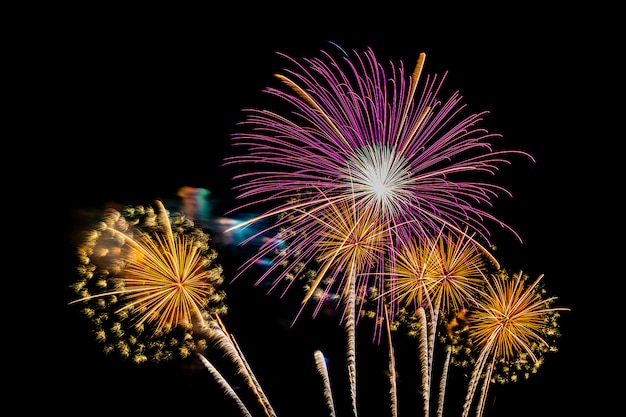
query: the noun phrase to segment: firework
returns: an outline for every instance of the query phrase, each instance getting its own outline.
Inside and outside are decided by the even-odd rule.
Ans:
[[[170,216],[161,202],[155,201],[156,210],[149,206],[126,207],[122,212],[109,208],[94,229],[86,232],[84,241],[78,246],[80,279],[72,286],[80,298],[70,303],[83,305],[82,312],[88,316],[95,328],[95,333],[107,353],[115,353],[136,363],[165,361],[188,358],[197,361],[212,377],[228,398],[232,399],[242,415],[252,415],[232,383],[206,355],[215,352],[229,359],[236,368],[235,374],[242,377],[267,416],[276,415],[233,335],[228,333],[219,315],[226,314],[225,292],[219,288],[223,282],[221,266],[214,264],[217,254],[209,245],[209,236],[185,215]]]
[[[392,306],[397,304],[399,309],[396,319],[412,328],[419,341],[424,409],[424,416],[428,414],[432,386],[433,358],[436,338],[435,334],[441,312],[444,318],[451,312],[464,311],[467,306],[474,304],[485,282],[485,272],[489,264],[485,260],[490,259],[475,243],[471,236],[466,234],[454,235],[450,232],[446,237],[442,231],[437,237],[419,242],[414,240],[398,248],[393,267],[389,274],[387,290],[381,297],[387,297]],[[443,397],[445,393],[445,382],[451,350],[447,349],[440,387],[439,409],[443,408]]]
[[[510,277],[506,270],[501,270],[492,275],[481,298],[473,307],[474,309],[469,317],[469,326],[468,335],[470,342],[477,354],[475,361],[464,408],[464,416],[468,415],[478,383],[483,377],[483,386],[477,406],[479,416],[482,412],[489,386],[493,382],[516,381],[518,372],[525,372],[525,378],[534,373],[542,362],[543,355],[549,351],[555,351],[554,342],[560,336],[557,320],[560,311],[568,311],[568,308],[552,306],[557,297],[546,297],[545,290],[540,284],[543,274],[532,282],[521,272]]]
[[[521,271],[511,277],[503,270],[487,281],[487,289],[481,301],[477,303],[471,317],[471,336],[477,348],[493,357],[511,361],[517,354],[527,354],[532,361],[538,361],[533,348],[537,344],[541,346],[549,346],[549,342],[543,338],[548,327],[546,318],[557,311],[568,310],[564,308],[551,307],[557,297],[544,297],[545,289],[539,284],[544,275],[539,276],[534,282],[529,282],[528,278]]]
[[[109,208],[96,228],[85,233],[85,238],[77,250],[79,257],[79,280],[72,286],[80,298],[71,302],[83,304],[83,314],[88,316],[95,327],[96,337],[103,343],[105,352],[116,352],[137,362],[166,360],[175,356],[186,357],[192,354],[195,347],[192,332],[194,323],[201,321],[203,312],[225,313],[224,294],[219,288],[223,280],[221,266],[212,264],[217,254],[208,247],[208,236],[184,217],[170,219],[163,205],[157,201],[157,212],[151,207],[129,207],[122,213]]]
[[[401,307],[422,307],[436,316],[440,310],[444,314],[460,310],[472,303],[485,281],[484,272],[488,266],[484,252],[478,248],[471,236],[464,234],[453,236],[450,232],[447,237],[441,234],[435,238],[422,242],[412,241],[400,247],[395,259],[395,269],[391,271],[388,285],[390,302],[399,302]]]
[[[467,229],[488,243],[490,234],[488,224],[492,221],[518,235],[505,224],[484,209],[496,196],[509,191],[495,184],[464,179],[462,174],[495,174],[500,165],[509,163],[508,157],[518,154],[532,158],[522,151],[494,151],[489,141],[500,136],[480,127],[485,112],[464,114],[465,106],[457,91],[444,100],[439,98],[445,76],[427,75],[422,87],[418,88],[425,55],[420,55],[413,73],[406,74],[402,61],[386,70],[370,49],[337,59],[323,50],[320,58],[298,60],[280,53],[293,67],[276,76],[288,89],[268,87],[265,92],[283,101],[291,111],[287,117],[271,110],[246,109],[240,132],[232,134],[233,146],[247,151],[225,159],[225,165],[254,166],[254,170],[234,176],[239,199],[248,201],[241,204],[238,210],[255,205],[268,208],[261,215],[235,226],[241,228],[271,217],[277,220],[272,226],[263,228],[249,240],[261,236],[270,237],[255,255],[241,266],[235,279],[262,259],[277,253],[272,271],[276,271],[287,253],[294,260],[275,282],[298,274],[302,267],[318,260],[320,251],[331,249],[311,246],[324,241],[317,238],[327,233],[320,222],[311,225],[311,220],[322,217],[328,208],[348,204],[359,220],[367,224],[385,224],[387,232],[382,238],[386,247],[393,249],[399,242],[414,239],[421,241],[433,236],[443,227],[456,231]],[[374,272],[382,273],[382,263],[375,263]],[[343,268],[344,264],[335,262],[334,267]]]

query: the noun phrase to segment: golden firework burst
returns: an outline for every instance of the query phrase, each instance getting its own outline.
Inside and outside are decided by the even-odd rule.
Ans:
[[[221,266],[212,264],[217,254],[208,246],[209,236],[183,216],[170,218],[162,202],[156,201],[157,212],[151,207],[129,207],[123,213],[108,208],[98,226],[85,234],[85,239],[78,248],[80,279],[72,286],[80,298],[70,303],[84,303],[84,312],[96,326],[97,337],[108,345],[105,350],[117,350],[124,356],[130,356],[134,346],[144,357],[146,350],[161,350],[165,345],[185,347],[177,350],[179,354],[192,351],[194,341],[190,337],[194,322],[202,321],[203,312],[220,313],[225,311],[223,300],[225,296],[218,288],[223,281]],[[165,343],[159,342],[159,338],[166,335],[174,338]],[[177,327],[180,334],[170,335]]]

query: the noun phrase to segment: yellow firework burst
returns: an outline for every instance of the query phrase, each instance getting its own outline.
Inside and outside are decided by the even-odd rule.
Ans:
[[[441,311],[447,313],[465,308],[473,299],[484,283],[485,279],[483,272],[487,265],[483,251],[477,247],[472,237],[465,234],[459,236],[447,235],[447,237],[440,233],[437,237],[419,242],[411,241],[400,248],[395,262],[395,273],[389,281],[389,292],[392,301],[396,301],[406,307],[411,305],[424,307]]]
[[[546,297],[545,292],[540,284],[543,274],[531,283],[522,271],[510,277],[506,270],[502,269],[491,275],[486,287],[470,316],[468,330],[469,342],[478,354],[471,361],[473,369],[463,410],[462,417],[468,417],[475,394],[480,392],[477,408],[477,416],[482,415],[491,382],[517,381],[517,375],[521,370],[524,378],[535,372],[542,361],[543,355],[552,348],[551,343],[559,336],[557,319],[559,311],[568,311],[568,308],[552,307],[556,297]],[[482,378],[482,389],[477,391]]]
[[[323,264],[311,289],[314,289],[329,269],[335,273],[342,271],[353,271],[355,276],[342,280],[341,292],[346,293],[351,279],[358,279],[362,282],[357,286],[362,287],[367,287],[367,273],[384,259],[387,241],[385,237],[389,232],[387,223],[376,217],[371,210],[364,209],[359,212],[355,207],[353,202],[341,201],[329,206],[316,220],[321,228],[316,246],[318,250],[317,261]]]
[[[78,248],[80,280],[72,286],[80,298],[70,303],[84,303],[84,312],[96,326],[97,337],[109,344],[107,350],[118,350],[125,356],[129,356],[133,346],[143,353],[151,347],[160,351],[163,344],[153,341],[140,343],[137,336],[147,336],[155,340],[177,328],[188,335],[178,335],[175,345],[189,338],[194,321],[202,321],[203,312],[220,313],[226,311],[223,303],[224,293],[218,289],[223,280],[221,266],[212,264],[217,254],[207,246],[209,238],[201,229],[193,227],[191,221],[182,217],[171,218],[162,203],[156,201],[157,212],[150,207],[127,208],[124,214],[110,208],[97,227],[85,234],[86,238]]]
[[[533,361],[537,360],[533,346],[537,344],[549,347],[549,342],[544,339],[547,327],[547,319],[555,312],[569,310],[550,306],[556,298],[544,298],[542,288],[539,284],[544,275],[540,275],[533,283],[528,283],[527,277],[521,271],[510,278],[505,271],[501,271],[490,279],[483,298],[476,306],[470,320],[471,337],[478,349],[485,354],[496,359],[510,360],[520,353],[528,355]]]

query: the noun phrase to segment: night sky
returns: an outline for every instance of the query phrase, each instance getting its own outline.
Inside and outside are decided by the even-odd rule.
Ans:
[[[596,103],[589,77],[598,80],[599,68],[586,68],[591,37],[601,43],[604,35],[589,29],[587,14],[580,12],[563,19],[560,13],[530,8],[451,10],[447,7],[394,7],[384,1],[379,9],[361,7],[344,13],[315,3],[277,7],[226,5],[220,10],[82,10],[70,15],[58,10],[33,42],[34,72],[41,99],[36,106],[46,114],[40,120],[47,128],[45,152],[55,152],[42,175],[56,186],[45,189],[48,203],[60,210],[53,223],[57,264],[43,287],[51,315],[42,317],[49,338],[37,348],[45,351],[45,377],[34,378],[50,409],[73,415],[173,410],[212,416],[232,416],[211,380],[181,366],[141,367],[104,356],[75,307],[66,305],[74,296],[66,287],[74,281],[73,247],[77,234],[103,207],[114,204],[150,204],[155,198],[175,206],[178,188],[185,185],[209,189],[213,215],[224,216],[235,204],[231,181],[234,169],[221,166],[223,158],[231,153],[228,137],[241,117],[241,108],[268,106],[263,90],[286,63],[275,55],[281,51],[297,58],[316,56],[320,49],[331,49],[330,40],[347,50],[372,47],[381,63],[403,61],[411,70],[420,52],[426,52],[425,73],[449,72],[446,87],[458,90],[473,111],[490,110],[483,125],[503,135],[504,148],[525,150],[536,158],[535,164],[519,157],[497,180],[514,194],[497,199],[493,211],[522,235],[523,245],[507,233],[496,231],[499,261],[513,271],[522,270],[535,277],[542,273],[548,292],[558,297],[557,304],[572,309],[562,315],[558,354],[549,354],[538,374],[518,386],[492,387],[486,416],[556,416],[596,409],[604,404],[590,387],[600,382],[593,352],[586,289],[581,287],[581,255],[590,241],[601,241],[597,227],[589,227],[600,193],[593,175],[596,159],[602,135],[591,135]],[[227,286],[229,313],[224,320],[239,342],[280,417],[323,416],[323,399],[316,380],[313,350],[325,351],[335,372],[338,417],[349,414],[344,393],[343,333],[335,315],[303,319],[289,328],[298,299],[266,293],[244,277]],[[370,343],[364,326],[358,354],[361,417],[387,416],[386,349]],[[250,249],[223,244],[216,234],[215,239],[227,282]],[[400,417],[416,415],[409,405],[416,393],[404,387],[400,394]],[[401,360],[413,360],[405,351]]]

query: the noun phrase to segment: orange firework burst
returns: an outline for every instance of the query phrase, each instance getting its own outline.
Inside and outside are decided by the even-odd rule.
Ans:
[[[482,354],[498,359],[510,360],[518,354],[525,353],[534,361],[538,360],[532,348],[535,343],[547,346],[550,344],[543,338],[546,328],[546,317],[555,312],[569,309],[550,307],[556,297],[546,298],[542,297],[542,289],[539,283],[543,276],[539,276],[533,283],[527,284],[527,278],[521,272],[510,278],[505,272],[501,271],[488,282],[487,290],[482,301],[476,305],[476,309],[472,317],[471,335],[477,347],[481,349]]]
[[[223,282],[221,266],[211,265],[217,254],[208,247],[208,236],[184,217],[170,218],[162,203],[157,201],[158,213],[150,207],[127,208],[124,214],[110,208],[96,229],[86,233],[86,238],[78,250],[80,264],[78,269],[80,280],[72,286],[81,297],[71,303],[85,303],[84,312],[96,326],[96,337],[109,345],[105,350],[120,350],[123,356],[130,356],[133,345],[145,355],[145,348],[161,346],[155,340],[177,328],[188,336],[176,337],[177,341],[189,340],[190,345],[185,348],[182,356],[188,356],[192,341],[189,337],[194,322],[202,321],[203,312],[219,313],[224,311],[223,300],[225,294],[216,288]],[[144,344],[136,341],[139,335],[148,337],[154,341]],[[119,339],[125,339],[124,347],[120,348]]]
[[[353,202],[342,201],[328,206],[315,221],[321,227],[314,245],[318,250],[316,260],[322,265],[317,271],[317,276],[304,299],[305,303],[311,296],[328,272],[331,277],[325,291],[325,297],[331,291],[332,283],[338,283],[336,291],[347,297],[349,288],[353,280],[356,288],[361,292],[367,290],[367,282],[368,272],[378,264],[382,265],[386,249],[385,235],[389,233],[387,223],[374,216],[370,210],[357,210]],[[340,273],[346,273],[343,279],[337,279]]]
[[[438,237],[421,242],[412,241],[401,247],[396,258],[395,273],[389,283],[391,299],[399,302],[405,306],[423,307],[428,311],[448,313],[464,308],[471,302],[486,280],[482,272],[487,266],[485,252],[476,245],[472,237],[465,234],[455,237],[450,234],[446,237],[440,233]]]
[[[543,274],[531,283],[521,271],[510,277],[506,270],[501,270],[492,275],[480,299],[475,305],[469,320],[469,338],[478,355],[475,360],[464,407],[463,417],[468,415],[481,378],[483,386],[477,405],[477,415],[481,415],[484,408],[489,385],[493,382],[516,381],[519,370],[524,373],[524,378],[535,372],[542,362],[545,352],[557,350],[552,343],[560,336],[557,320],[559,311],[568,311],[568,308],[552,306],[557,297],[545,297],[545,291],[540,284]]]

